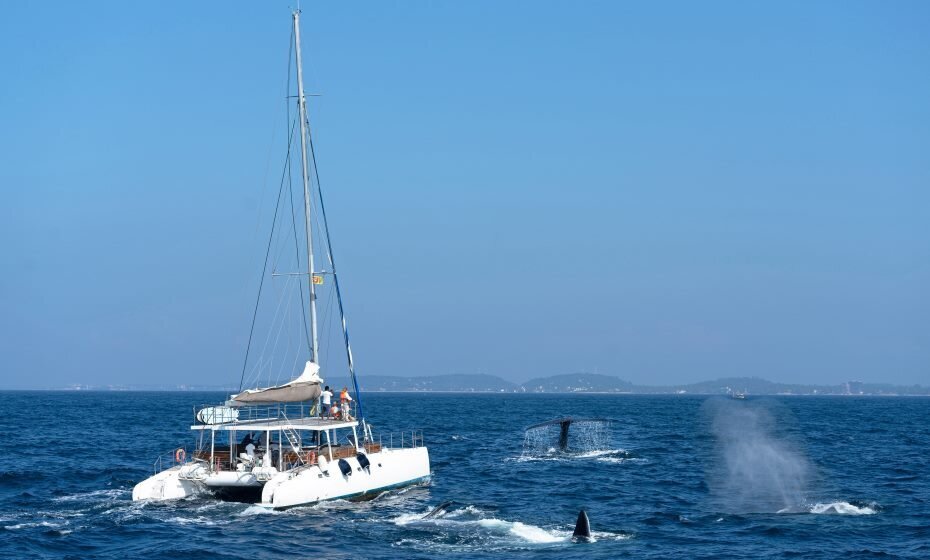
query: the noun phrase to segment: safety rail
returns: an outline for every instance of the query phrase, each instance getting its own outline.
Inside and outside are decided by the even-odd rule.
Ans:
[[[154,475],[158,473],[184,463],[189,455],[187,447],[177,447],[169,451],[159,454],[153,464]]]
[[[230,408],[236,411],[235,423],[244,423],[260,421],[289,420],[312,418],[317,418],[321,416],[321,412],[317,406],[309,403],[289,404],[283,404],[228,407],[223,405],[205,404],[194,409],[194,421],[199,424],[206,424],[201,419],[197,418],[198,412],[209,409]],[[349,416],[354,419],[356,406],[352,403],[349,407]]]
[[[390,449],[423,447],[425,446],[423,433],[423,429],[416,429],[397,432],[393,432],[386,434],[378,434],[376,438],[379,444],[383,448],[390,448]],[[387,445],[384,444],[386,439]]]

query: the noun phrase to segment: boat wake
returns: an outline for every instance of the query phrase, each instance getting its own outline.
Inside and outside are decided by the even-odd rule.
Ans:
[[[60,502],[95,501],[111,501],[125,498],[132,493],[125,489],[114,489],[105,489],[73,494],[69,494],[53,498],[53,502]]]

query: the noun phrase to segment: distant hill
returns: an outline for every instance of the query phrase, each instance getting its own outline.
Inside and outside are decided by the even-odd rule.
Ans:
[[[732,391],[754,394],[837,394],[844,392],[844,387],[838,386],[816,385],[805,385],[778,383],[755,377],[731,377],[689,384],[666,386],[637,386],[637,392],[648,393],[666,393],[671,392],[701,394],[725,394]]]
[[[531,379],[523,383],[513,383],[496,376],[479,374],[459,374],[411,377],[367,375],[359,378],[361,389],[365,391],[430,392],[495,392],[572,393],[596,392],[601,393],[667,394],[695,394],[704,395],[725,394],[730,390],[756,395],[930,395],[930,388],[919,386],[897,386],[886,384],[871,384],[852,381],[841,385],[809,385],[778,383],[755,377],[733,377],[682,385],[654,386],[637,385],[615,376],[580,372]],[[327,380],[331,386],[340,387],[348,383],[345,379]]]
[[[451,392],[513,392],[519,389],[517,385],[496,376],[480,374],[451,374],[447,375],[414,377],[367,375],[358,377],[361,390],[366,391],[428,391]],[[347,380],[343,379],[328,384],[340,387],[348,384]]]
[[[632,392],[634,385],[629,382],[613,376],[587,373],[572,373],[532,379],[522,384],[527,392]]]

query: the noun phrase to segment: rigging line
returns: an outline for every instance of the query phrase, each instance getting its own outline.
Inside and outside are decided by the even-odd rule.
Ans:
[[[290,303],[290,299],[284,300],[289,295],[293,294],[286,289],[292,280],[290,276],[285,280],[285,284],[280,293],[274,313],[270,321],[270,326],[258,358],[264,363],[270,363],[266,358],[266,354],[273,356],[276,349],[273,344],[270,351],[267,349],[278,320],[281,315],[282,306],[286,311],[287,307],[284,302]],[[251,371],[250,381],[254,380],[258,384],[262,375],[262,364],[257,364]],[[267,377],[270,379],[270,372]]]
[[[289,169],[288,177],[290,206],[291,207],[292,229],[294,237],[294,244],[297,264],[298,271],[300,267],[300,248],[298,238],[296,216],[294,203],[292,174]],[[310,341],[310,337],[306,313],[306,305],[304,297],[304,289],[302,283],[299,286],[303,328],[305,336],[308,350],[310,350],[312,360],[317,361],[318,357],[312,355],[312,345]]]
[[[262,223],[264,203],[268,193],[268,178],[271,163],[273,147],[277,133],[278,124],[278,119],[274,117],[271,139],[266,160],[265,170],[262,177],[261,197],[258,209],[256,223],[253,231],[250,245],[254,245],[257,240]],[[293,41],[289,41],[288,70],[290,67],[290,51],[293,47]],[[243,288],[240,297],[240,301],[245,298],[246,284]],[[290,76],[288,73],[288,79],[285,91],[286,95],[289,90],[289,84]],[[286,122],[290,122],[289,118]]]
[[[328,291],[327,303],[325,310],[329,328],[325,331],[323,344],[326,349],[327,355],[330,355],[333,341],[332,331],[334,330],[331,325],[331,322],[335,316],[330,312],[332,311],[334,296],[334,290]]]
[[[280,380],[281,372],[279,371],[276,376],[272,377],[274,374],[274,368],[275,356],[278,351],[278,344],[281,334],[285,330],[284,328],[289,311],[291,301],[293,297],[293,291],[285,291],[284,294],[287,294],[286,305],[284,305],[284,316],[278,326],[273,343],[272,343],[270,355],[268,377],[269,386],[280,384]],[[285,300],[282,297],[282,302]]]
[[[294,29],[291,25],[288,47],[288,59],[286,73],[287,78],[285,94],[290,92],[292,73],[292,67],[294,44]],[[292,181],[292,171],[290,157],[290,149],[296,127],[292,127],[291,134],[288,138],[288,158],[286,162],[286,167],[289,192],[293,190]],[[290,103],[290,96],[285,96],[286,122],[291,122]],[[279,262],[284,246],[283,237],[275,252],[275,263]],[[295,266],[298,271],[300,264],[299,251],[298,256]],[[294,218],[292,213],[292,224]],[[294,122],[297,123],[296,116]],[[296,228],[296,223],[292,226]],[[301,301],[303,305],[303,299]]]
[[[282,256],[287,248],[290,241],[286,235],[287,226],[286,221],[283,217],[282,222],[278,224],[273,252],[274,256],[272,260],[272,271],[277,272],[282,262]],[[287,175],[289,188],[291,184],[290,176],[291,172],[290,169],[293,158],[285,161],[285,174]],[[289,140],[293,144],[295,135],[292,135]],[[294,266],[299,267],[300,265],[299,260]],[[285,265],[290,266],[290,263],[285,263]]]
[[[254,333],[258,310],[265,277],[267,270],[268,260],[274,235],[274,229],[280,204],[281,195],[283,190],[284,182],[284,177],[282,176],[270,233],[262,270],[258,292],[255,305],[253,311],[253,315],[240,379],[240,383],[238,392],[241,392],[246,372],[251,343]],[[293,48],[293,31],[291,31],[291,38],[289,42],[287,70],[287,78],[286,93],[290,88],[290,71]],[[293,127],[291,132],[288,136],[286,161],[284,169],[289,170],[289,164],[291,149],[291,142],[293,135]],[[289,113],[289,104],[285,103],[288,110],[288,120],[285,122],[290,122]]]
[[[284,186],[284,177],[282,173],[275,210],[272,222],[262,270],[258,292],[253,310],[253,315],[240,379],[240,383],[238,392],[241,392],[247,366],[251,343],[253,336],[260,301],[270,253],[273,239],[274,239],[274,229],[277,218]],[[290,157],[290,147],[293,130],[288,140],[288,148],[285,167],[287,168]]]
[[[294,357],[294,361],[292,365],[292,371],[298,371],[302,372],[303,368],[298,369],[299,365],[301,350],[302,344],[300,340],[300,336],[298,334],[297,339],[298,339],[295,348]],[[297,332],[301,329],[298,327]],[[300,319],[298,316],[298,322]]]
[[[289,356],[292,340],[290,325],[290,318],[293,314],[291,305],[290,304],[293,298],[293,291],[290,291],[287,301],[288,305],[285,308],[284,313],[274,345],[273,355],[280,355],[280,363],[279,368],[274,376],[274,381],[269,385],[280,385],[282,382],[282,375],[285,376],[284,382],[288,381],[294,377],[294,372],[285,370],[284,367],[289,360]],[[277,351],[279,340],[283,340],[283,351]],[[272,377],[272,372],[269,372],[269,381]]]
[[[332,306],[332,290],[326,290],[325,304],[320,312],[321,336],[320,343],[320,347],[326,350],[321,352],[321,356],[329,356],[331,348],[329,344],[332,330],[331,323],[332,316],[330,314]],[[327,368],[323,371],[327,371],[330,363],[327,358]],[[316,292],[319,294],[322,292]]]
[[[329,231],[327,217],[323,200],[322,188],[319,175],[312,136],[308,134],[308,140],[320,204],[320,212],[326,233],[327,255],[330,265],[342,325],[348,365],[351,380],[356,394],[357,416],[364,424],[364,418],[361,395],[356,377],[348,330],[346,321],[340,287],[336,270]],[[309,130],[309,115],[306,122]]]

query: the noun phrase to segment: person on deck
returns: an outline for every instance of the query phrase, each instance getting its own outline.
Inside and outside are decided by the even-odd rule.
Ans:
[[[347,387],[343,387],[340,396],[340,402],[344,420],[351,420],[353,419],[350,414],[350,410],[352,398],[349,394]]]
[[[321,416],[325,417],[329,416],[330,412],[331,405],[331,401],[333,394],[329,386],[325,386],[324,390],[321,394]]]

